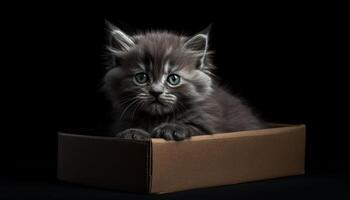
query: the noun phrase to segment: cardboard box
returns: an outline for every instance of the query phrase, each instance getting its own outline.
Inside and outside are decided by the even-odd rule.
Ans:
[[[287,126],[251,131],[246,131],[209,135],[195,136],[188,140],[178,142],[161,139],[152,139],[148,141],[140,141],[97,136],[87,136],[63,133],[59,133],[58,164],[58,179],[75,183],[132,192],[149,193],[166,193],[197,188],[224,185],[303,174],[304,172],[305,136],[305,125],[288,125]]]

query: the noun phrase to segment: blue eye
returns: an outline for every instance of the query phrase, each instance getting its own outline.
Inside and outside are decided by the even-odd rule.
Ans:
[[[174,86],[178,85],[179,84],[180,84],[181,79],[179,75],[175,74],[170,74],[167,78],[167,82]]]
[[[139,73],[135,74],[134,78],[134,82],[137,84],[138,84],[142,85],[148,82],[149,78],[147,74],[142,72],[143,73]]]

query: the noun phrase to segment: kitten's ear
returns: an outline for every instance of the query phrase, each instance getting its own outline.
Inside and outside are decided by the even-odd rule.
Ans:
[[[184,45],[186,49],[190,49],[189,50],[194,52],[199,57],[201,62],[200,65],[201,70],[204,66],[204,63],[207,55],[208,49],[208,44],[209,34],[211,27],[211,25],[210,25],[202,31],[191,37],[187,39],[187,40]]]
[[[108,48],[114,55],[119,56],[123,55],[124,53],[128,51],[133,47],[135,46],[134,40],[133,37],[130,36],[123,32],[122,30],[115,26],[110,23],[111,22],[106,21],[106,25],[108,26],[109,36],[109,44]]]

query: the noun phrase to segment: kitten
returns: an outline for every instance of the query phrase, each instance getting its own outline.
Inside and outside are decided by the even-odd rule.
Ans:
[[[122,138],[136,139],[163,138],[167,140],[183,140],[192,136],[197,135],[259,129],[264,127],[263,123],[254,115],[250,108],[243,104],[240,99],[226,92],[214,81],[212,71],[214,67],[210,59],[210,53],[208,49],[208,30],[199,33],[191,37],[187,37],[164,31],[152,31],[140,34],[128,35],[114,25],[109,25],[110,42],[107,48],[110,56],[110,69],[104,77],[104,89],[115,109],[115,123],[113,129],[113,135]]]

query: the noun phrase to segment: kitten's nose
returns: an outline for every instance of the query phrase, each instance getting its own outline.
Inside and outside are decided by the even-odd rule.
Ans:
[[[163,91],[155,90],[150,90],[149,92],[152,96],[157,97],[163,93]]]
[[[149,92],[152,96],[157,97],[163,93],[163,87],[159,84],[156,84],[152,85],[152,86]]]

